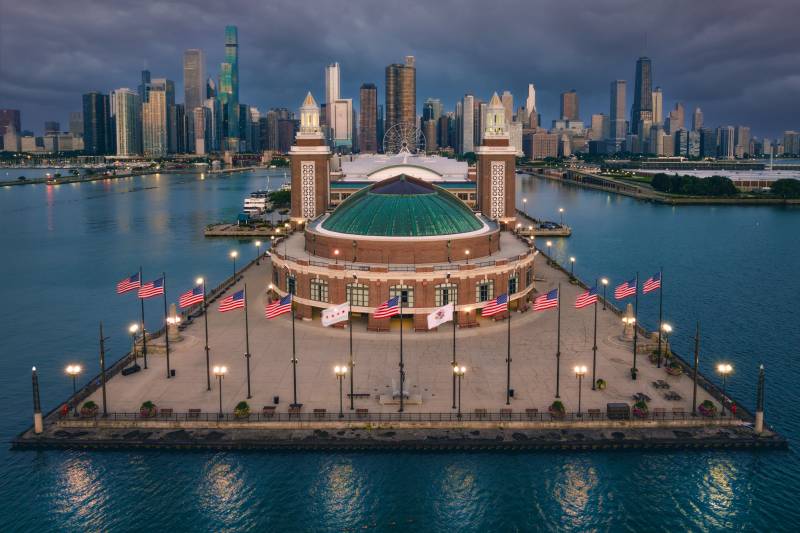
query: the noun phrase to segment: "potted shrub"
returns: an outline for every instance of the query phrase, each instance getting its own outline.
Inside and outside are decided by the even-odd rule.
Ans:
[[[89,400],[84,403],[80,410],[81,416],[89,418],[97,416],[98,410],[98,406],[94,401]]]
[[[565,417],[565,407],[563,403],[559,400],[555,400],[548,409],[550,414],[552,418],[556,418],[560,419]]]
[[[605,380],[601,378],[600,378],[596,380],[596,388],[599,390],[605,390],[607,386],[607,384]]]
[[[234,416],[240,419],[249,417],[250,413],[250,408],[249,404],[245,401],[240,401],[235,407],[234,412]]]
[[[671,361],[664,366],[666,373],[674,376],[678,376],[682,374],[683,370],[681,366],[675,361]]]
[[[650,362],[657,365],[658,361],[659,355],[657,350],[653,350],[648,356]]]
[[[645,401],[640,400],[636,402],[633,406],[632,411],[635,417],[642,418],[646,418],[649,413],[649,409]]]
[[[707,417],[711,417],[715,415],[717,411],[717,408],[711,400],[706,400],[698,406],[698,410],[703,416]]]
[[[143,402],[140,408],[140,416],[143,418],[151,418],[156,416],[157,412],[157,407],[153,402],[148,400],[148,401]]]

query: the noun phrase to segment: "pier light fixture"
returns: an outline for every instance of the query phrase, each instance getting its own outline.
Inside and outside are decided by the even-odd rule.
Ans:
[[[465,253],[466,259],[466,264],[469,264],[470,249],[466,249],[464,253]]]
[[[134,323],[135,324],[131,324],[129,328],[129,332],[133,335],[134,335],[138,332],[139,326],[138,324]]]
[[[636,318],[634,317],[622,317],[622,323],[626,325],[634,325],[636,321]]]
[[[525,197],[522,199],[523,203],[523,211],[527,218],[527,201],[528,201],[526,197]]]
[[[73,390],[74,414],[75,417],[79,416],[78,409],[78,405],[77,398],[75,398],[77,391],[76,380],[78,375],[81,373],[82,369],[81,365],[75,364],[71,364],[66,367],[65,372],[72,378]]]
[[[134,356],[134,365],[138,364],[138,357],[136,349],[136,335],[139,329],[139,325],[136,323],[134,323],[129,326],[129,331],[131,335],[132,343],[132,352]]]
[[[340,399],[339,414],[339,418],[344,418],[343,407],[343,378],[347,375],[348,369],[347,365],[336,365],[334,368],[334,372],[337,379],[339,383],[339,393]]]
[[[517,223],[516,226],[517,231],[519,232],[522,226],[522,224],[521,223]]]
[[[213,371],[214,375],[218,378],[219,390],[219,412],[218,414],[219,418],[223,418],[222,401],[222,381],[228,369],[223,365],[213,366]]]
[[[235,282],[236,274],[236,259],[238,255],[238,253],[236,250],[232,250],[229,254],[232,260],[233,264],[233,279]]]
[[[549,263],[551,258],[552,258],[551,250],[552,242],[551,240],[547,240],[546,243],[547,249],[548,263]]]
[[[582,417],[581,408],[582,386],[582,380],[585,375],[587,371],[587,367],[584,365],[578,365],[574,367],[575,374],[578,380],[578,404],[577,417]]]
[[[572,278],[574,278],[574,265],[576,261],[576,258],[573,256],[572,255],[569,259],[571,265],[570,276]]]
[[[335,264],[338,264],[339,249],[335,249],[333,253],[334,253],[335,259]]]
[[[257,266],[260,262],[261,253],[260,249],[262,244],[260,240],[255,240],[254,244],[257,249],[256,260],[256,261]]]
[[[564,211],[565,211],[563,207],[559,207],[558,212],[559,210],[560,218],[560,224],[563,228],[564,220]]]
[[[458,386],[457,405],[457,416],[460,420],[461,416],[461,400],[462,380],[467,370],[465,366],[454,365],[453,370],[454,374],[457,379]]]
[[[717,372],[721,374],[723,380],[721,408],[721,415],[725,414],[726,388],[726,384],[727,376],[731,373],[733,369],[732,365],[726,363],[722,363],[717,365]]]
[[[195,279],[196,285],[201,285],[204,283],[204,279],[203,277],[199,277]]]
[[[528,229],[530,233],[533,229],[533,226],[531,225],[530,226],[529,224]]]
[[[601,277],[601,283],[603,286],[603,310],[606,310],[606,289],[607,287],[609,282],[608,278],[603,277],[602,279]]]

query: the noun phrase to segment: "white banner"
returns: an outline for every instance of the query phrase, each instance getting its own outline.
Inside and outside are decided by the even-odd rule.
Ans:
[[[344,321],[348,320],[349,304],[350,303],[346,302],[339,305],[323,310],[321,316],[322,325],[326,327]]]
[[[435,310],[427,316],[428,329],[433,329],[442,324],[453,320],[454,310],[454,305],[451,303]]]

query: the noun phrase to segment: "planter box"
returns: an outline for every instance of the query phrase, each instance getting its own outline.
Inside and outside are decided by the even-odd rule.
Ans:
[[[678,376],[682,374],[684,370],[680,367],[675,367],[667,366],[666,368],[665,366],[665,371],[669,374],[673,376]]]

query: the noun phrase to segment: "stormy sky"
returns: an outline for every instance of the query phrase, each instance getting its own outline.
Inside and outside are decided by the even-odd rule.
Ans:
[[[333,60],[341,63],[342,95],[357,100],[360,83],[376,82],[382,102],[385,65],[416,55],[418,107],[428,97],[439,97],[449,110],[466,91],[488,100],[492,91],[512,90],[516,107],[523,102],[528,82],[536,83],[539,110],[546,125],[558,114],[559,93],[574,88],[579,92],[581,117],[588,123],[591,113],[608,112],[610,80],[628,79],[628,113],[631,102],[636,57],[645,53],[653,59],[654,84],[663,88],[665,116],[676,100],[686,103],[687,119],[696,105],[704,110],[707,125],[750,125],[755,135],[774,136],[786,129],[800,129],[800,37],[797,28],[800,5],[796,0],[637,0],[518,0],[483,2],[448,0],[407,0],[391,2],[372,0],[322,1],[315,0],[163,1],[0,0],[0,108],[21,108],[23,127],[41,133],[44,120],[59,120],[67,130],[69,112],[79,110],[82,92],[137,86],[141,68],[147,67],[154,76],[176,80],[176,99],[183,102],[182,53],[186,48],[201,48],[206,52],[208,74],[216,77],[223,57],[224,26],[233,23],[240,29],[240,101],[263,109],[285,106],[296,110],[308,89],[320,100],[324,91],[323,68]]]

